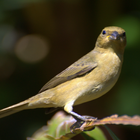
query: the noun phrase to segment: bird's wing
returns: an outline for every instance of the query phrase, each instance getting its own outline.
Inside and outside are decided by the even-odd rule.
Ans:
[[[45,84],[39,92],[40,93],[48,89],[58,86],[58,85],[70,80],[74,79],[74,78],[82,76],[88,73],[94,69],[97,65],[97,63],[92,60],[94,59],[92,59],[87,55],[83,57],[74,63],[66,69],[57,75]]]

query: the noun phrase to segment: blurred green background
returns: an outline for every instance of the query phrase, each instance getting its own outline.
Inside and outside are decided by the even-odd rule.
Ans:
[[[24,100],[36,94],[45,83],[72,63],[88,52],[93,49],[96,40],[99,34],[104,27],[113,25],[122,27],[126,30],[127,40],[127,46],[125,51],[124,62],[122,72],[118,82],[112,90],[104,96],[91,102],[74,107],[74,111],[80,114],[94,116],[100,118],[111,115],[116,113],[120,115],[126,114],[131,116],[136,115],[140,115],[140,36],[140,1],[138,0],[129,1],[125,0],[87,0],[89,1],[81,0],[0,0],[0,109],[14,104]],[[45,115],[45,109],[36,109],[34,110],[28,110],[20,112],[2,119],[0,119],[0,140],[7,140],[11,139],[18,140],[24,140],[29,137],[38,129],[44,125],[55,114]],[[140,127],[132,126],[121,126],[111,125],[109,126],[120,139],[127,140],[138,139],[140,136]]]

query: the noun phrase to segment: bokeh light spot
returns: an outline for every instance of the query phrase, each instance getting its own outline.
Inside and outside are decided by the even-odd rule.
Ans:
[[[18,58],[23,61],[27,63],[35,63],[42,60],[44,58],[45,58],[48,53],[49,49],[48,42],[42,37],[38,35],[28,35],[26,36],[25,36],[19,39],[19,40],[16,45],[15,50],[15,52]]]

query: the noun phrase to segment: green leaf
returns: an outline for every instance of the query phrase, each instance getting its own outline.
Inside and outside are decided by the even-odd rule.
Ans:
[[[114,140],[121,140],[108,128],[105,124],[104,126],[109,133],[110,135],[113,139]]]
[[[80,134],[86,139],[84,140],[107,140],[104,134],[100,128],[99,127],[95,127],[95,129],[91,131],[87,131]]]

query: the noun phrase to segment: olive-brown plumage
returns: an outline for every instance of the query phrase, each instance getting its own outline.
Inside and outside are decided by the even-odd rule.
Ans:
[[[40,90],[38,94],[24,101],[4,109],[0,110],[0,118],[4,117],[22,110],[28,109],[41,108],[51,108],[64,107],[64,110],[78,119],[84,120],[86,119],[73,111],[73,105],[77,105],[88,101],[93,100],[105,94],[114,86],[118,79],[120,74],[123,61],[123,57],[124,51],[126,44],[126,38],[125,31],[119,27],[111,26],[103,29],[96,42],[95,47],[93,50],[74,63],[66,69],[57,75],[44,85],[42,89]]]

